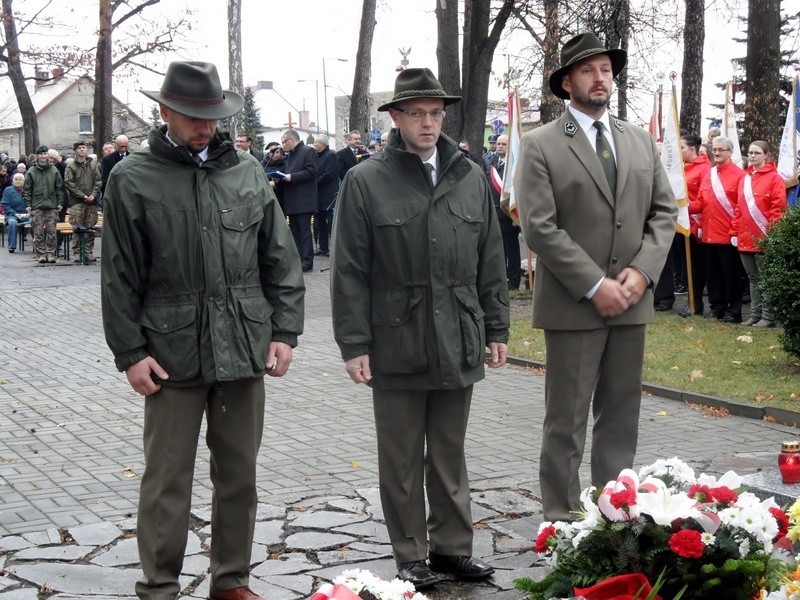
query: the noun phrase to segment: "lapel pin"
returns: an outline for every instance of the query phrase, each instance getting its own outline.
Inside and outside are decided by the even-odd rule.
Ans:
[[[564,126],[564,131],[567,136],[573,137],[577,132],[577,125],[571,121],[567,121]]]

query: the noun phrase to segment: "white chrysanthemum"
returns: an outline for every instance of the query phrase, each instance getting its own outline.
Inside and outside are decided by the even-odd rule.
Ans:
[[[705,532],[701,534],[701,540],[705,546],[711,546],[716,542],[716,538],[713,534]]]
[[[686,490],[691,484],[695,483],[695,474],[692,468],[676,457],[669,459],[659,459],[653,464],[642,467],[639,472],[639,477],[643,480],[649,477],[654,477],[660,479],[666,483],[670,489],[681,491]]]
[[[749,538],[744,538],[739,545],[739,550],[740,558],[745,559],[750,553],[750,542]]]

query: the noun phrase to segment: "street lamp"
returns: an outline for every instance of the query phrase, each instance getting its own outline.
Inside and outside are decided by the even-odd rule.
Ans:
[[[309,82],[313,81],[315,84],[316,113],[316,127],[317,133],[320,133],[320,125],[319,121],[320,119],[319,104],[318,83],[318,79],[301,79],[297,82]]]
[[[335,60],[341,62],[347,62],[347,59],[341,58],[330,58],[322,57],[323,75],[324,98],[325,106],[325,114],[326,134],[330,134],[329,126],[328,113],[327,86],[325,60]]]

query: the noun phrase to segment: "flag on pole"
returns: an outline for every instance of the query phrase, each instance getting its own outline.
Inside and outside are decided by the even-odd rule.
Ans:
[[[730,139],[733,145],[733,150],[731,159],[738,167],[743,167],[743,158],[741,152],[736,123],[734,100],[732,87],[734,83],[728,82],[726,87],[725,98],[725,106],[723,114],[722,128],[721,135]]]
[[[656,141],[659,141],[658,122],[659,124],[658,107],[658,92],[655,92],[653,98],[653,103],[651,115],[648,128],[649,133],[651,134]]]
[[[777,168],[778,173],[782,176],[787,187],[787,202],[791,207],[798,204],[798,184],[800,180],[799,166],[800,158],[800,111],[798,107],[798,98],[800,94],[800,80],[796,74],[793,82],[792,93],[781,140]]]
[[[510,92],[508,96],[509,132],[509,140],[500,201],[501,207],[506,208],[510,218],[519,225],[519,215],[513,183],[519,152],[521,133],[521,113],[519,95],[515,92]]]
[[[662,141],[661,162],[667,175],[678,206],[677,231],[686,236],[690,235],[690,224],[688,206],[688,196],[683,162],[681,153],[677,104],[675,88],[673,87],[670,102],[665,115],[664,137]]]

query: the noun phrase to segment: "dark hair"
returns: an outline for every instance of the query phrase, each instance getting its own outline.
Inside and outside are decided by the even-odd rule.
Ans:
[[[762,149],[765,155],[770,156],[771,156],[771,154],[768,143],[766,141],[760,140],[753,140],[750,145],[755,145]]]
[[[699,153],[702,142],[701,138],[695,135],[686,133],[686,134],[681,135],[681,139],[689,146],[695,149],[695,151]]]

